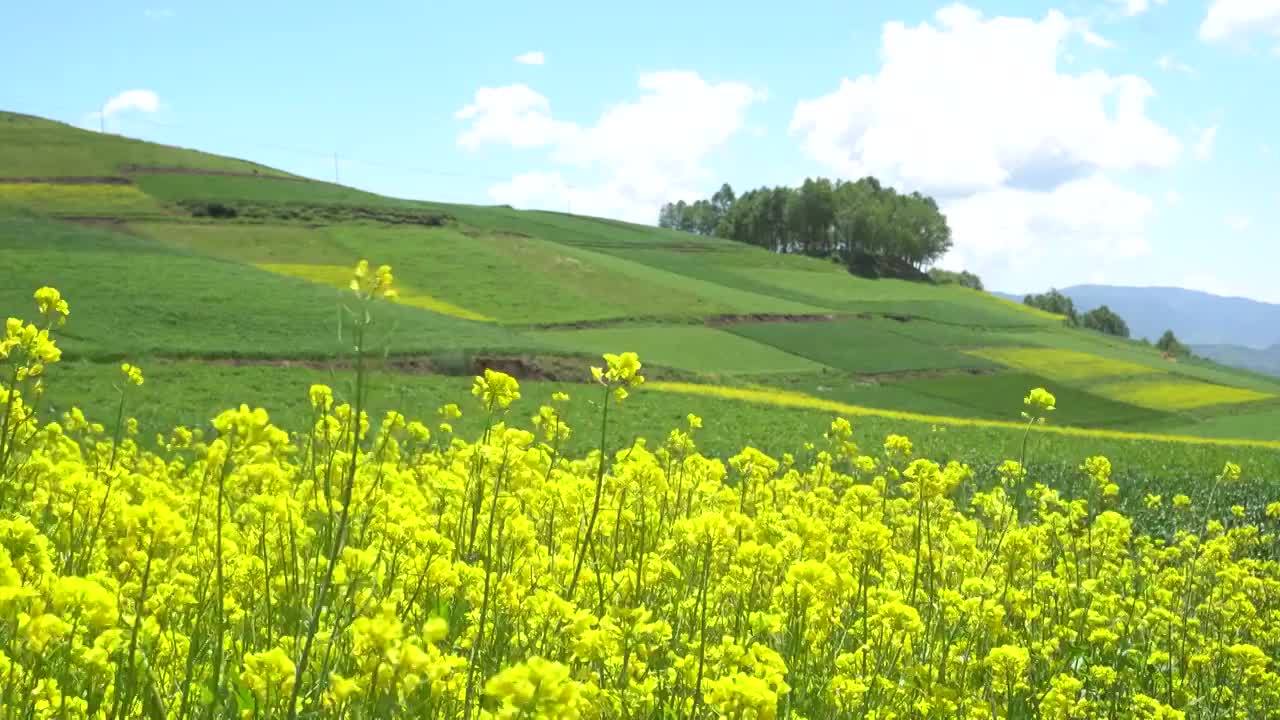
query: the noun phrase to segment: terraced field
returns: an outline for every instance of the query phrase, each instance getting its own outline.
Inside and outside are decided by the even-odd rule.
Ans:
[[[1151,347],[1063,327],[1060,318],[978,292],[952,286],[856,278],[826,260],[779,255],[732,242],[597,218],[397,199],[301,178],[246,162],[91,133],[24,116],[0,114],[0,177],[22,181],[0,182],[1,311],[17,315],[37,283],[57,285],[80,307],[63,345],[79,377],[93,377],[99,362],[128,356],[146,364],[181,358],[182,377],[210,377],[209,391],[239,401],[254,383],[296,372],[324,372],[349,347],[339,298],[359,258],[393,265],[402,295],[377,323],[388,393],[424,386],[421,373],[469,373],[491,362],[555,383],[584,379],[586,358],[608,350],[636,349],[648,365],[709,386],[762,388],[875,410],[988,421],[1017,419],[1026,385],[1043,385],[1062,398],[1055,422],[1081,428],[1170,432],[1259,439],[1280,438],[1275,416],[1280,382],[1206,363],[1167,363]]]

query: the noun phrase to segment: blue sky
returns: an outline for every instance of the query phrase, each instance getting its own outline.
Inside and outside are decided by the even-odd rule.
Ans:
[[[901,188],[937,195],[951,222],[957,246],[943,265],[976,270],[992,288],[1018,292],[1086,282],[1183,286],[1280,302],[1280,58],[1280,0],[1066,0],[1061,3],[972,2],[967,4],[795,2],[756,11],[742,4],[653,2],[617,9],[591,3],[221,2],[9,3],[0,13],[0,40],[12,60],[0,70],[0,107],[148,139],[244,157],[310,176],[333,179],[335,152],[341,182],[403,197],[561,209],[652,222],[661,202],[710,194],[725,180],[740,190],[764,184],[790,184],[812,175],[852,178],[870,173]]]

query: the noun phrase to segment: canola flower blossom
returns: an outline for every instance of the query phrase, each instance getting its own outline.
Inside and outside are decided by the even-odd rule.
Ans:
[[[307,390],[314,422],[292,435],[273,425],[267,411],[242,406],[215,417],[211,432],[177,427],[146,448],[134,432],[103,426],[70,409],[56,422],[40,422],[27,399],[42,376],[16,372],[50,360],[12,351],[0,363],[0,524],[0,718],[344,718],[413,717],[464,720],[726,718],[1270,718],[1280,706],[1280,568],[1275,528],[1248,525],[1234,515],[1150,536],[1109,506],[1117,485],[1108,457],[1084,458],[1076,497],[1037,482],[1034,466],[1010,459],[990,478],[962,464],[918,457],[909,437],[897,435],[865,453],[843,418],[801,453],[778,459],[749,446],[726,460],[699,453],[695,434],[716,419],[690,416],[662,442],[606,447],[578,458],[560,455],[565,397],[555,397],[535,417],[540,436],[509,424],[515,413],[494,414],[478,439],[433,433],[424,422],[393,411],[374,419],[319,384]],[[490,371],[478,378],[472,408],[510,410],[520,399],[516,379]],[[627,353],[608,357],[596,378],[607,395],[639,385],[639,359]],[[1228,464],[1214,483],[1240,483],[1241,469]],[[436,413],[444,425],[464,412],[452,403]],[[1170,503],[1180,513],[1194,502],[1180,493]],[[1280,502],[1266,516],[1280,523]]]
[[[128,363],[121,364],[121,371],[128,383],[137,386],[143,385],[144,380],[142,370],[138,367]]]

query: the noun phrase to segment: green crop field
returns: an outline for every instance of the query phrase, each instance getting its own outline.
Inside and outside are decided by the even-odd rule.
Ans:
[[[907,381],[904,386],[914,393],[945,399],[963,405],[975,417],[987,417],[993,419],[1010,419],[1023,409],[1020,394],[1028,388],[1045,387],[1057,396],[1059,407],[1052,416],[1053,422],[1071,426],[1124,428],[1158,422],[1164,417],[1160,413],[1136,407],[1115,399],[1110,399],[1055,382],[1048,378],[1022,373],[1001,373],[985,376],[928,378]]]
[[[289,174],[250,162],[120,137],[82,131],[63,124],[35,117],[0,111],[0,177],[55,177],[118,176],[126,166],[158,167],[285,176]]]
[[[1061,397],[1054,423],[1089,428],[1144,428],[1217,437],[1270,438],[1271,396],[1280,395],[1280,381],[1199,361],[1168,364],[1151,347],[1063,327],[1060,318],[957,286],[857,278],[828,260],[778,254],[726,240],[600,218],[390,198],[330,183],[304,180],[249,162],[94,133],[26,116],[0,114],[0,176],[25,179],[0,185],[0,244],[8,260],[0,270],[0,312],[21,317],[38,285],[57,285],[77,308],[61,342],[69,358],[79,358],[76,378],[110,370],[93,360],[186,358],[180,374],[198,377],[202,361],[223,374],[201,408],[236,402],[262,378],[312,373],[301,364],[346,353],[351,338],[339,334],[343,291],[357,259],[393,265],[401,297],[381,309],[379,351],[422,360],[418,370],[473,368],[476,358],[509,357],[538,377],[583,367],[584,356],[633,349],[649,364],[733,385],[772,387],[872,408],[984,420],[1015,419],[1027,384],[1046,385]],[[1160,401],[1154,377],[1217,393]],[[677,412],[687,399],[657,394],[650,402]],[[255,358],[271,367],[223,367],[218,363]],[[210,216],[207,204],[226,206],[226,216]],[[1127,390],[1125,378],[1145,378],[1147,384]],[[101,175],[119,178],[112,184],[90,182]]]
[[[199,175],[170,173],[148,174],[144,173],[132,177],[138,186],[151,195],[166,202],[192,201],[291,205],[342,205],[384,208],[425,209],[420,203],[389,198],[329,183],[315,181],[260,177]]]
[[[872,374],[947,369],[981,369],[993,367],[987,361],[891,332],[897,321],[853,319],[819,323],[748,323],[736,324],[728,328],[731,332],[832,367],[856,373]]]
[[[818,363],[722,330],[700,326],[655,326],[651,325],[535,333],[534,337],[546,344],[564,351],[596,356],[624,347],[638,353],[650,363],[709,375],[739,374],[806,373],[824,369]]]
[[[79,310],[67,330],[63,347],[68,353],[93,357],[202,356],[213,358],[240,357],[329,357],[345,350],[350,341],[338,338],[341,294],[335,289],[215,258],[191,253],[127,234],[43,220],[0,217],[0,248],[5,253],[4,282],[0,284],[0,308],[10,315],[27,314],[32,292],[43,284],[62,288]],[[468,322],[408,307],[388,305],[381,332],[393,333],[387,345],[396,354],[425,353],[453,349],[522,351],[537,347],[536,342],[514,331],[484,323]]]

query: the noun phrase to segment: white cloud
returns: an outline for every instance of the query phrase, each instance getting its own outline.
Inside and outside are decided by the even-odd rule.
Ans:
[[[844,178],[873,175],[894,186],[936,195],[952,229],[956,245],[948,264],[961,255],[976,272],[994,274],[992,286],[1038,286],[1087,278],[1100,262],[1132,259],[1152,252],[1145,230],[1156,205],[1151,198],[1123,187],[1110,177],[1116,172],[1173,166],[1182,152],[1178,138],[1147,115],[1145,105],[1153,90],[1143,78],[1094,70],[1075,73],[1060,63],[1082,25],[1053,10],[1040,19],[992,17],[959,4],[939,10],[932,21],[911,27],[895,22],[883,26],[880,67],[875,73],[843,80],[834,92],[798,103],[790,127],[809,155]]]
[[[514,59],[516,63],[527,65],[543,65],[545,62],[545,54],[541,51],[530,51],[517,56]]]
[[[1251,225],[1251,218],[1247,216],[1239,214],[1226,215],[1224,219],[1225,224],[1232,230],[1238,232],[1242,232],[1248,229]]]
[[[1112,76],[1097,70],[1075,75],[1059,71],[1058,60],[1072,31],[1072,21],[1052,10],[1040,21],[1003,17],[988,19],[966,7],[954,4],[936,13],[937,26],[926,22],[914,28],[895,22],[884,25],[879,74],[843,80],[835,92],[798,103],[791,126],[813,158],[849,177],[871,174],[935,194],[963,195],[1005,187],[1046,190],[1097,170],[1167,167],[1175,162],[1181,145],[1170,132],[1146,116],[1144,103],[1154,92],[1146,81],[1134,75]]]
[[[100,110],[86,114],[81,120],[80,125],[86,129],[97,130],[101,128],[110,128],[114,130],[119,126],[119,121],[115,118],[125,112],[134,111],[148,113],[154,113],[160,109],[161,105],[158,95],[154,91],[148,90],[127,90],[116,95],[105,102]]]
[[[1202,40],[1212,43],[1240,41],[1254,34],[1268,35],[1280,39],[1280,0],[1214,0],[1199,28],[1199,35]]]
[[[1145,237],[1145,225],[1154,205],[1147,197],[1120,187],[1100,173],[1085,178],[1070,181],[1047,193],[1009,188],[975,194],[969,197],[948,202],[943,208],[959,247],[977,260],[996,256],[1064,250],[1073,255],[1084,253],[1094,258],[1123,259],[1148,255],[1152,249]]]
[[[1110,0],[1114,4],[1122,6],[1121,11],[1125,16],[1137,16],[1147,11],[1151,7],[1151,3],[1147,0]],[[1154,4],[1159,5],[1164,5],[1167,0],[1154,0]]]
[[[1194,147],[1195,155],[1202,160],[1208,160],[1212,155],[1219,127],[1217,124],[1204,129],[1200,133],[1199,138]]]
[[[494,88],[482,88],[476,91],[473,103],[454,113],[457,119],[470,121],[470,128],[459,136],[458,145],[473,150],[486,143],[506,144],[519,148],[536,148],[556,143],[577,132],[574,125],[557,121],[551,117],[549,100],[522,83]]]
[[[128,90],[118,94],[107,101],[101,111],[105,116],[110,117],[119,113],[132,110],[149,113],[156,112],[161,105],[157,94],[150,90]]]
[[[1176,59],[1172,54],[1163,54],[1156,61],[1156,66],[1163,70],[1180,72],[1189,75],[1195,75],[1197,71],[1189,65]]]
[[[553,118],[546,98],[523,85],[478,90],[475,102],[455,114],[470,125],[459,135],[459,144],[473,150],[485,144],[547,149],[549,161],[597,176],[591,192],[570,187],[559,170],[531,171],[490,189],[490,194],[499,201],[514,205],[562,209],[571,203],[574,211],[652,223],[661,203],[680,197],[695,197],[719,179],[702,165],[709,154],[745,128],[747,107],[764,99],[763,93],[747,85],[733,82],[710,83],[691,71],[668,71],[642,74],[639,79],[640,98],[608,107],[593,125],[583,126]]]
[[[171,8],[156,8],[154,9],[145,9],[143,13],[146,18],[153,19],[165,19],[174,17],[177,13]]]
[[[1176,190],[1171,189],[1164,192],[1164,199],[1167,205],[1176,205],[1180,203],[1182,199],[1182,195]]]

